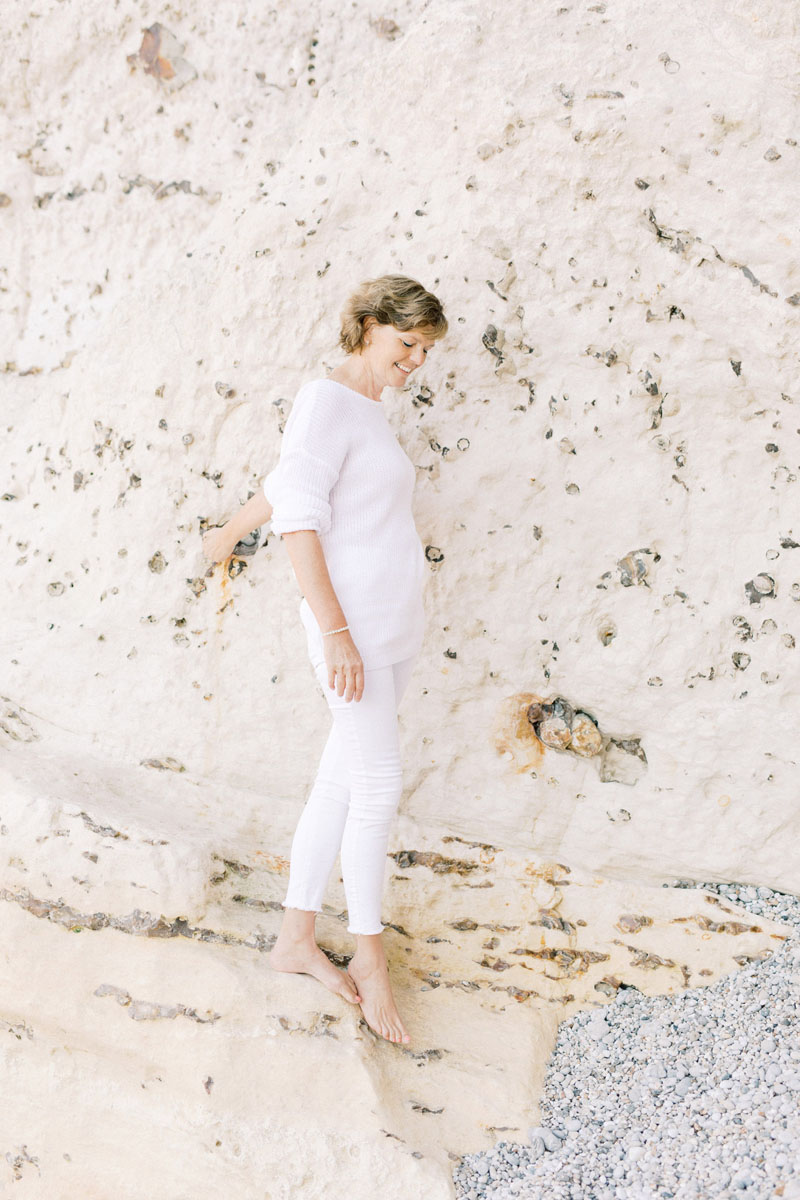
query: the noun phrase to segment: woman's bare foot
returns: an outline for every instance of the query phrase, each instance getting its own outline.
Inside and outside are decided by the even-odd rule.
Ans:
[[[392,1042],[410,1042],[410,1037],[399,1016],[392,993],[385,954],[379,935],[358,935],[358,947],[348,966],[347,971],[354,981],[361,999],[361,1008],[368,1025],[379,1035]]]
[[[355,1004],[360,1003],[360,995],[353,980],[331,962],[316,943],[313,936],[313,913],[311,922],[302,922],[306,927],[304,933],[298,937],[299,931],[292,927],[298,924],[297,918],[286,916],[284,925],[274,945],[267,956],[270,966],[275,970],[293,973],[307,973],[322,982],[328,989]],[[291,910],[293,914],[300,910]],[[303,912],[302,917],[308,916]]]

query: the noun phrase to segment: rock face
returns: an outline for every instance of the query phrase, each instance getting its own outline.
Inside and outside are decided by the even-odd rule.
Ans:
[[[794,812],[800,571],[795,334],[800,295],[791,248],[798,147],[792,135],[793,38],[786,6],[718,3],[669,23],[628,0],[619,9],[418,2],[390,14],[358,2],[346,10],[222,3],[218,22],[122,6],[92,13],[50,2],[2,30],[8,166],[0,184],[3,232],[3,656],[0,728],[7,773],[0,801],[0,878],[6,963],[0,998],[3,1067],[20,1105],[0,1118],[1,1149],[19,1197],[195,1196],[203,1183],[251,1197],[398,1195],[448,1196],[451,1157],[536,1120],[536,1091],[559,1017],[573,1005],[600,1004],[623,982],[663,991],[703,982],[770,946],[775,930],[661,885],[680,876],[800,888]],[[296,585],[280,539],[242,543],[230,565],[207,568],[200,530],[229,516],[272,468],[296,388],[337,364],[338,309],[356,282],[388,271],[413,275],[443,299],[451,331],[405,389],[384,395],[389,418],[418,471],[414,510],[428,565],[428,636],[401,712],[407,785],[388,860],[387,943],[415,1039],[403,1050],[376,1042],[362,1021],[310,979],[275,976],[262,957],[276,931],[291,836],[327,733],[328,714],[307,659]],[[337,871],[319,933],[332,955],[350,954]]]
[[[265,957],[279,929],[288,863],[253,844],[263,799],[253,792],[229,788],[224,824],[210,818],[217,786],[186,771],[165,777],[145,766],[99,764],[70,751],[62,736],[56,760],[65,770],[59,783],[36,743],[19,747],[3,777],[4,864],[0,932],[3,960],[13,965],[0,984],[0,1027],[4,1080],[19,1102],[0,1117],[4,1139],[31,1196],[187,1196],[204,1186],[208,1195],[354,1197],[451,1196],[451,1167],[462,1153],[519,1137],[539,1115],[537,1099],[559,1020],[580,1008],[606,1005],[623,985],[657,995],[711,983],[722,974],[770,953],[783,941],[782,928],[699,891],[620,883],[521,854],[516,848],[441,833],[434,849],[417,849],[418,829],[402,820],[388,869],[386,946],[399,1003],[413,1039],[397,1047],[373,1035],[356,1008],[309,977],[276,974]],[[331,961],[343,966],[353,951],[337,872],[317,930]],[[59,1082],[53,1108],[41,1100],[53,1078]]]

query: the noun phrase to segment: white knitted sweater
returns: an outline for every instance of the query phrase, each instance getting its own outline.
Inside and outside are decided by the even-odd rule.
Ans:
[[[272,528],[277,535],[305,529],[317,530],[333,587],[366,670],[387,665],[415,654],[421,646],[424,630],[423,587],[426,574],[424,552],[414,524],[411,505],[416,470],[395,437],[382,404],[334,380],[320,379],[306,382],[297,392],[283,435],[279,462],[263,483],[264,492],[273,509]],[[300,603],[300,615],[309,636],[321,639],[321,630],[305,597]]]

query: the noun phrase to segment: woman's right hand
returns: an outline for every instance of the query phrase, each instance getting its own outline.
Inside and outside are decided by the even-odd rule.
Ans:
[[[202,537],[202,551],[205,557],[214,563],[223,562],[230,557],[237,542],[233,540],[231,534],[228,530],[228,523],[220,527],[213,527],[206,530]]]
[[[328,670],[328,686],[336,689],[338,695],[348,702],[354,699],[358,701],[362,698],[364,687],[364,669],[362,659],[348,630],[322,638],[326,663]]]

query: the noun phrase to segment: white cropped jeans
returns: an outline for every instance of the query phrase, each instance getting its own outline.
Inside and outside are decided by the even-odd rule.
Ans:
[[[282,907],[321,912],[323,895],[337,854],[341,849],[341,869],[349,917],[348,932],[355,934],[381,934],[381,907],[390,827],[401,797],[402,783],[397,710],[412,671],[415,656],[385,667],[365,670],[365,683],[361,701],[347,701],[328,686],[328,674],[320,639],[309,636],[309,652],[313,667],[334,718],[313,785],[297,825],[291,848],[289,884]]]

